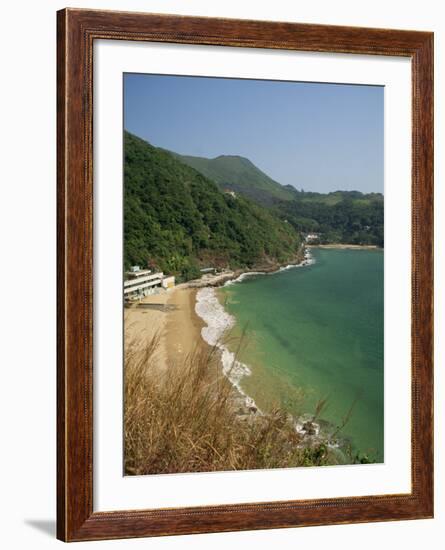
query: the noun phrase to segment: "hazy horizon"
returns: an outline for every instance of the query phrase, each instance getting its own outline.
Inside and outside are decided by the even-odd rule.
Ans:
[[[338,191],[360,191],[364,193],[383,193],[383,137],[384,89],[380,86],[364,86],[340,84],[310,83],[160,75],[124,74],[124,128],[155,146],[183,155],[213,159],[222,156],[237,156],[246,158],[271,178],[283,185],[290,185],[300,190],[326,193]]]

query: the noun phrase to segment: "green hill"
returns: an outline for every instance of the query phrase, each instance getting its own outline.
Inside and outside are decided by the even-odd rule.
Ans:
[[[294,197],[293,189],[288,189],[268,176],[258,168],[248,159],[240,156],[222,155],[213,159],[191,156],[185,156],[173,153],[182,162],[194,168],[208,178],[215,182],[224,190],[231,190],[241,194],[249,198],[262,205],[269,206],[277,200],[292,200]]]
[[[249,268],[277,264],[295,259],[300,249],[301,240],[298,233],[291,224],[279,219],[274,213],[240,195],[234,197],[224,192],[212,181],[165,150],[160,149],[125,131],[124,140],[124,262],[126,268],[134,264],[159,268],[166,272],[175,274],[182,279],[189,279],[199,275],[199,268],[208,266],[238,268]]]
[[[383,226],[384,206],[383,195],[379,193],[365,194],[359,191],[337,191],[324,194],[316,192],[299,190],[290,185],[283,186],[266,175],[247,159],[239,156],[220,156],[214,159],[180,155],[172,153],[183,163],[193,167],[208,178],[216,182],[223,189],[233,190],[240,195],[247,197],[259,204],[268,208],[278,217],[291,224],[298,233],[318,233],[320,242],[331,243],[369,244],[383,246]]]
[[[359,191],[337,191],[324,194],[316,192],[299,190],[290,185],[282,185],[268,176],[246,158],[239,156],[222,155],[212,159],[202,157],[186,156],[171,152],[177,158],[182,162],[194,168],[202,174],[216,183],[224,190],[231,190],[249,198],[260,204],[269,207],[274,206],[279,201],[294,201],[323,203],[327,205],[332,206],[344,200],[351,200],[355,203],[368,204],[374,201],[383,201],[383,195],[376,193],[364,194]]]

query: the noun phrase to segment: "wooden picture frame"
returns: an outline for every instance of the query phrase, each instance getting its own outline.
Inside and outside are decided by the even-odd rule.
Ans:
[[[433,517],[433,209],[433,33],[426,32],[192,17],[69,9],[57,13],[57,52],[58,234],[58,303],[57,538],[66,541],[73,541],[292,527],[315,525],[427,518]],[[99,40],[147,41],[307,51],[408,57],[412,64],[412,363],[412,491],[402,494],[210,506],[171,509],[125,510],[114,512],[93,512],[93,186],[92,137],[93,105],[92,89],[93,71],[93,42]]]

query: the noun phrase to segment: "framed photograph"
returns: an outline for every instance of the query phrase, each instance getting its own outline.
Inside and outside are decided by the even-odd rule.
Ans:
[[[58,12],[58,539],[74,541],[425,518],[433,517],[433,320],[433,33],[424,32],[68,9]]]

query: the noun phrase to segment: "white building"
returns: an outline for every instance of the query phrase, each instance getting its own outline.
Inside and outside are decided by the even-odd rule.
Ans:
[[[310,233],[305,235],[305,242],[311,242],[318,241],[320,236],[320,234],[318,233]]]
[[[174,287],[175,285],[175,277],[173,276],[169,276],[167,277],[163,277],[162,282],[162,287],[166,289],[167,290]]]
[[[133,266],[129,271],[125,273],[126,279],[124,282],[124,299],[130,299],[141,298],[148,295],[156,293],[161,289],[167,290],[175,286],[175,280],[174,276],[165,277],[163,272],[152,273],[151,270],[142,270],[137,266]]]

